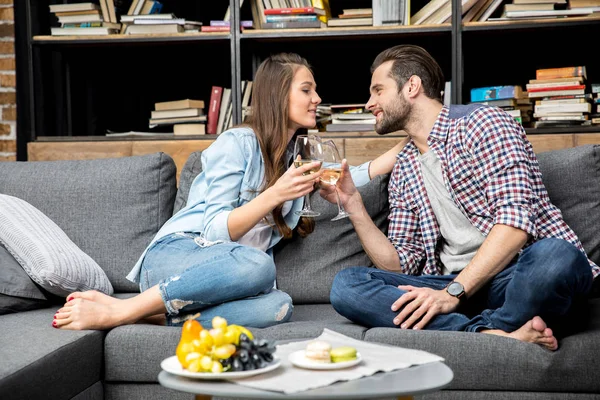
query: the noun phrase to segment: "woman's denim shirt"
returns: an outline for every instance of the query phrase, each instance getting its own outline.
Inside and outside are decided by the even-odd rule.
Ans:
[[[257,196],[263,183],[264,173],[264,165],[260,147],[253,130],[246,127],[231,129],[222,133],[201,155],[202,171],[194,180],[191,186],[186,206],[174,215],[162,226],[126,278],[133,282],[139,282],[139,275],[143,259],[149,247],[160,238],[176,232],[187,232],[202,233],[207,242],[224,241],[231,241],[227,221],[231,211],[247,203]],[[370,181],[368,170],[370,161],[350,169],[355,186],[362,186]],[[303,207],[304,196],[293,201],[292,209],[284,219],[286,223],[291,229],[295,228],[300,218],[295,212]],[[272,248],[283,238],[277,230],[273,229],[268,252],[272,257]]]

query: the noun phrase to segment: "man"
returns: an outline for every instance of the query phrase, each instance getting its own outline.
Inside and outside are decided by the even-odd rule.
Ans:
[[[563,220],[560,212],[550,201],[542,181],[536,157],[521,125],[501,109],[477,104],[443,106],[441,98],[444,82],[442,70],[430,54],[418,46],[402,45],[383,51],[372,64],[371,96],[366,106],[376,117],[376,132],[381,135],[403,129],[411,140],[399,154],[389,182],[390,215],[387,238],[372,222],[344,164],[344,173],[337,185],[340,197],[363,246],[376,268],[356,267],[343,270],[336,275],[331,292],[331,303],[338,312],[351,320],[366,326],[480,332],[506,336],[557,350],[558,342],[550,326],[568,314],[574,301],[588,292],[600,268],[588,259],[576,235]],[[320,195],[335,203],[333,187],[324,186]]]

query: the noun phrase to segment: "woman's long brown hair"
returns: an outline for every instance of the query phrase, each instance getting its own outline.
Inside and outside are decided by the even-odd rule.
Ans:
[[[252,89],[251,114],[247,121],[254,131],[258,140],[264,161],[265,177],[261,192],[273,186],[287,169],[285,157],[288,143],[289,97],[292,82],[296,71],[301,67],[311,68],[305,59],[294,53],[280,53],[269,57],[262,62],[255,75]],[[282,215],[282,205],[278,205],[271,213],[277,229],[284,238],[292,238],[292,231],[285,222]],[[312,219],[302,217],[297,227],[298,232],[303,238],[314,230],[314,223]]]

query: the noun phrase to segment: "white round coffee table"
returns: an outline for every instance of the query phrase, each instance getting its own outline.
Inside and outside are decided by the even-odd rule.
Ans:
[[[216,381],[198,380],[187,378],[161,371],[158,377],[159,383],[165,387],[180,391],[196,394],[196,400],[210,399],[214,396],[232,397],[246,399],[361,399],[389,397],[396,397],[400,399],[410,399],[414,396],[439,390],[449,385],[453,378],[453,371],[442,362],[435,362],[385,373],[378,373],[371,376],[349,381],[338,382],[325,387],[288,394],[277,392],[260,390],[226,381]]]

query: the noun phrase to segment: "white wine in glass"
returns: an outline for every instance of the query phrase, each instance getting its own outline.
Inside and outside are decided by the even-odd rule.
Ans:
[[[297,168],[303,165],[317,161],[320,162],[319,166],[311,169],[303,174],[306,175],[318,172],[323,161],[321,141],[319,137],[314,135],[300,135],[296,138],[294,150],[294,166]],[[296,212],[297,215],[308,217],[315,217],[320,215],[320,213],[312,209],[310,201],[310,193],[305,196],[304,206],[302,210]]]
[[[330,140],[322,143],[323,153],[323,163],[321,169],[323,171],[319,181],[335,186],[336,197],[338,208],[338,214],[330,220],[333,221],[349,217],[350,215],[344,208],[340,201],[338,190],[336,185],[342,174],[342,159],[334,142]]]

